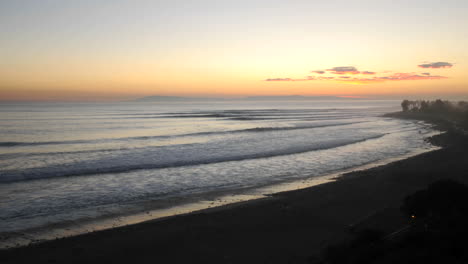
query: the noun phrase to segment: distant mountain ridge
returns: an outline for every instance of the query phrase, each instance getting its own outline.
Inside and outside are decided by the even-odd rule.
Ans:
[[[220,98],[212,97],[190,97],[168,96],[150,96],[139,98],[133,101],[142,102],[175,101],[241,101],[239,100],[246,101],[264,101],[287,100],[347,100],[358,99],[356,98],[349,98],[333,96],[309,96],[293,95],[288,96],[253,96],[238,98],[224,98],[218,97]]]
[[[169,96],[146,96],[148,97],[144,97],[136,99],[135,101],[142,102],[164,101],[176,101],[199,100],[201,101],[210,100],[216,99],[216,98],[211,98],[191,97],[187,97]],[[218,101],[220,98],[217,99]]]

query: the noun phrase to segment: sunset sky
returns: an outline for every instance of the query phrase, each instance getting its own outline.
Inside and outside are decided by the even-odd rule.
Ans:
[[[388,1],[370,0],[360,1],[238,0],[234,1],[216,0],[205,1],[181,0],[150,1],[138,0],[86,0],[74,1],[52,0],[2,0],[0,6],[0,101],[55,101],[123,100],[152,95],[234,97],[254,95],[330,95],[381,98],[416,96],[468,98],[468,1],[462,0],[400,0]]]

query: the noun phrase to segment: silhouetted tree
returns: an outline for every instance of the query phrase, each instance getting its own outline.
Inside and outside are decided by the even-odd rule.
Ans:
[[[441,99],[437,99],[433,104],[433,110],[438,112],[442,112],[446,110],[447,110],[447,108],[445,104]]]
[[[424,111],[422,112],[428,111],[430,107],[430,103],[427,101],[423,101],[425,100],[421,101],[420,106],[420,111]]]
[[[406,100],[405,98],[401,104],[401,106],[404,112],[407,112],[409,109],[409,104],[410,104],[409,100]]]
[[[412,112],[428,112],[440,114],[444,114],[449,113],[454,116],[460,117],[468,114],[468,102],[464,102],[462,101],[457,103],[453,103],[449,101],[444,101],[440,99],[433,101],[418,100],[414,101],[404,99],[401,104],[402,110],[405,112],[411,111]]]

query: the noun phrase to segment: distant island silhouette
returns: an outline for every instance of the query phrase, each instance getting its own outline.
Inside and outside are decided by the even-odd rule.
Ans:
[[[299,95],[277,96],[252,96],[236,98],[210,97],[193,97],[171,96],[164,96],[157,95],[153,96],[149,96],[138,98],[132,101],[141,102],[162,102],[185,101],[241,101],[260,101],[291,100],[349,100],[364,99],[362,98],[356,98],[333,96],[303,96]]]

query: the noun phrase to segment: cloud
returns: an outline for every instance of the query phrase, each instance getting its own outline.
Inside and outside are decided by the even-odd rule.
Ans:
[[[378,77],[368,78],[345,78],[349,76],[345,76],[339,78],[344,78],[339,80],[341,82],[359,84],[366,84],[383,82],[392,81],[400,81],[423,80],[428,80],[447,79],[447,77],[443,76],[421,75],[416,74],[412,73],[396,73],[389,76]]]
[[[333,74],[359,74],[360,72],[355,67],[351,66],[343,66],[341,67],[333,67],[332,69],[328,69],[326,70],[330,72]]]
[[[379,77],[365,78],[346,76],[333,77],[323,76],[316,77],[314,76],[308,76],[304,79],[279,78],[273,78],[264,80],[267,81],[329,81],[334,80],[342,82],[367,84],[370,83],[390,81],[399,81],[422,80],[431,80],[446,79],[449,77],[434,75],[430,75],[430,73],[423,73],[420,75],[413,73],[395,73],[391,75]]]
[[[264,80],[266,81],[293,81],[293,79],[289,78],[270,78],[268,79]]]
[[[287,82],[304,81],[314,80],[318,79],[312,76],[306,76],[308,77],[304,79],[300,79],[284,78],[269,78],[264,81],[279,82]]]
[[[302,79],[280,78],[272,78],[264,80],[266,81],[335,81],[344,83],[363,84],[392,81],[428,80],[432,80],[447,79],[448,77],[436,75],[433,75],[429,72],[423,72],[419,74],[413,72],[409,73],[401,73],[390,71],[377,72],[373,71],[359,71],[355,66],[342,66],[340,67],[335,67],[325,70],[319,70],[311,71],[311,73],[316,73],[316,76],[307,76]],[[449,68],[453,66],[451,63],[445,62],[436,62],[432,63],[428,63],[417,65],[422,68]],[[334,74],[340,75],[342,76],[329,76]]]
[[[413,80],[426,80],[443,79],[447,79],[447,77],[441,76],[422,75],[418,75],[413,73],[396,73],[392,75],[384,77],[378,77],[379,79],[384,80],[394,81]]]
[[[359,84],[364,84],[379,83],[384,82],[386,81],[379,78],[351,78],[353,79],[349,79],[339,80],[339,81],[344,83]]]
[[[433,62],[431,63],[427,63],[418,65],[418,67],[423,68],[450,68],[454,65],[453,64],[446,62]]]
[[[368,75],[372,75],[376,74],[376,72],[366,71],[362,71],[361,74]]]
[[[321,76],[317,77],[313,76],[308,76],[305,78],[301,79],[283,78],[269,78],[264,80],[264,81],[279,82],[285,82],[292,81],[290,82],[305,81],[324,80],[332,80],[336,77],[329,77]],[[351,78],[349,77],[343,76],[339,78]]]
[[[331,80],[335,78],[336,77],[317,76],[319,77],[311,76],[307,76],[307,79],[304,80]]]

